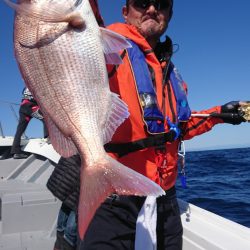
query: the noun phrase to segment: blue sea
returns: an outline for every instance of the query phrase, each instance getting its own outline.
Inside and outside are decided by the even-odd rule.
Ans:
[[[185,163],[187,187],[183,188],[181,184],[180,178],[178,178],[177,185],[177,197],[193,204],[217,214],[250,228],[250,147],[247,148],[227,149],[219,150],[199,151],[187,152],[186,155],[186,165]]]

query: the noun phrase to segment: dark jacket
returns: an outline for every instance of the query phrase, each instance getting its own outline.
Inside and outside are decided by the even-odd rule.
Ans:
[[[80,171],[81,161],[79,155],[75,155],[67,159],[62,157],[61,157],[59,161],[47,182],[47,187],[52,193],[56,197],[72,210],[77,211],[79,195],[80,185]]]

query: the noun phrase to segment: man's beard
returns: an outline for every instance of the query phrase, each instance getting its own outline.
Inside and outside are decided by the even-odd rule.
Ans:
[[[145,29],[141,29],[141,32],[140,32],[145,38],[146,39],[154,39],[158,40],[162,34],[163,34],[165,30],[164,31],[156,29],[155,27],[151,26]]]

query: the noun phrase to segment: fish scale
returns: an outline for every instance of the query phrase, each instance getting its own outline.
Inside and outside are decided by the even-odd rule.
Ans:
[[[79,152],[81,159],[81,179],[78,215],[79,236],[83,238],[96,210],[109,194],[114,193],[125,195],[138,195],[142,196],[151,195],[158,196],[166,193],[154,182],[120,163],[105,153],[103,145],[110,141],[117,128],[129,115],[127,105],[120,99],[118,95],[110,91],[104,53],[108,55],[106,59],[108,63],[118,64],[122,61],[118,56],[121,51],[131,46],[125,38],[113,32],[103,28],[99,28],[88,0],[79,1],[75,9],[69,6],[74,6],[75,1],[66,0],[56,1],[37,0],[30,3],[21,1],[20,5],[4,0],[16,10],[14,43],[16,59],[25,82],[37,101],[43,113],[51,142],[56,151],[64,157],[68,157]],[[71,26],[71,21],[76,18],[84,23],[80,28]]]

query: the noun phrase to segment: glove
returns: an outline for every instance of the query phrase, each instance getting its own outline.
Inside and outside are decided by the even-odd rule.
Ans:
[[[234,125],[238,125],[243,122],[246,122],[246,118],[245,120],[243,116],[241,111],[240,113],[239,111],[239,107],[241,106],[239,101],[231,101],[221,106],[221,112],[220,117],[225,123],[229,123]]]

